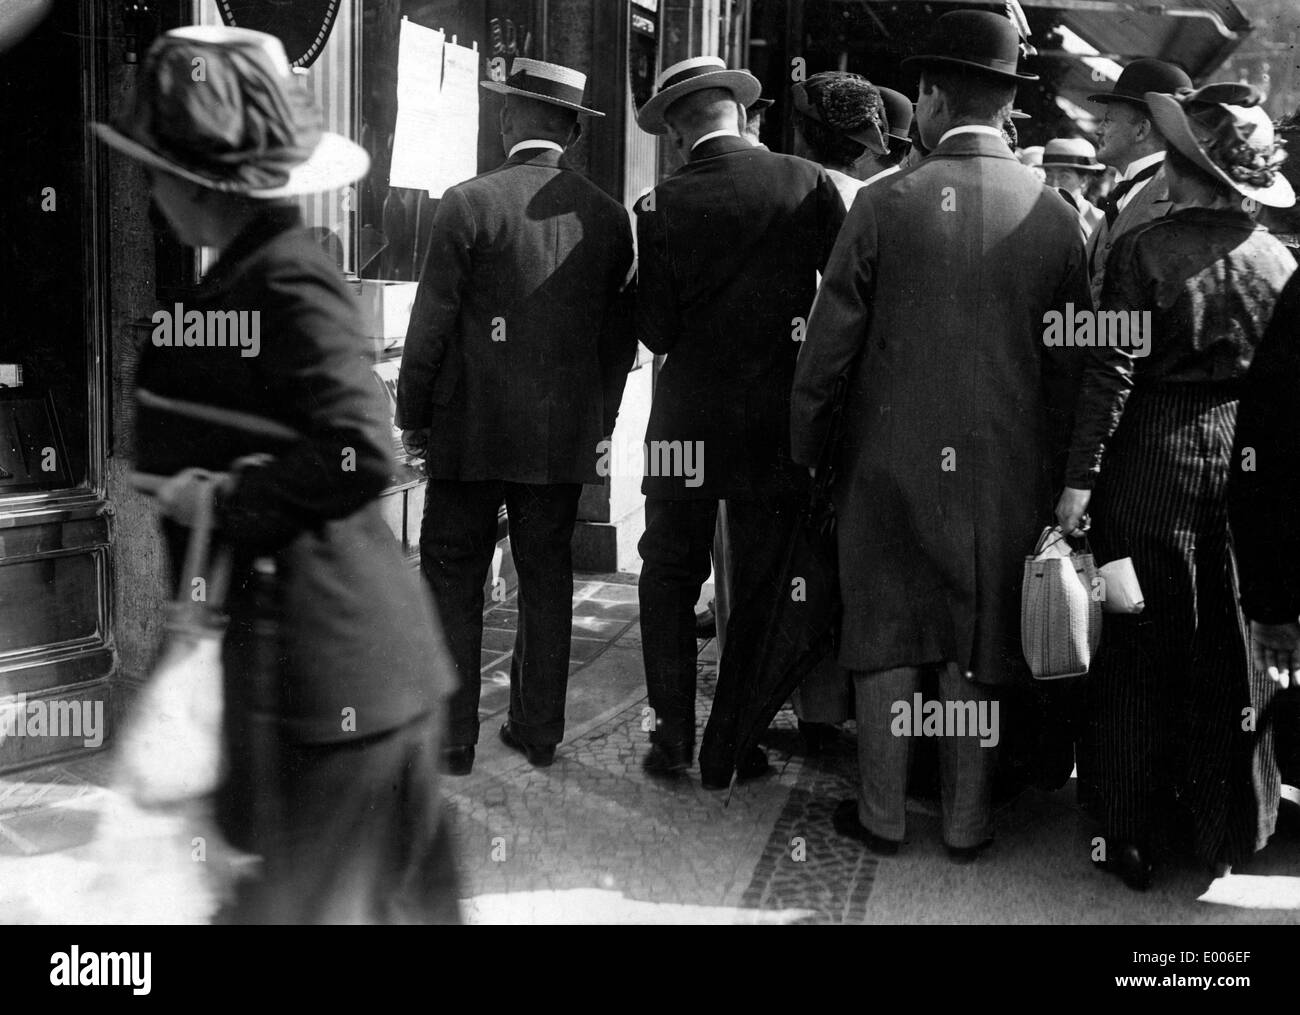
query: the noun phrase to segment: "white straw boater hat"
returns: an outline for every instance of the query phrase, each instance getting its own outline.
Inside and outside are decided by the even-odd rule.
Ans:
[[[1084,138],[1057,138],[1048,141],[1044,149],[1041,164],[1043,168],[1057,167],[1073,169],[1085,172],[1103,172],[1106,167],[1097,161],[1095,147]]]
[[[518,56],[513,62],[510,74],[504,82],[488,81],[481,82],[483,88],[496,93],[516,95],[570,109],[582,114],[597,117],[606,115],[582,104],[587,80],[586,74],[564,66]]]
[[[760,97],[762,87],[760,81],[748,71],[728,69],[720,57],[702,56],[681,61],[664,70],[656,82],[654,95],[638,110],[637,122],[642,129],[651,134],[665,134],[668,128],[663,115],[673,103],[693,92],[711,88],[720,88],[732,92],[738,103],[748,108]]]
[[[211,189],[261,199],[281,198],[341,188],[367,174],[370,158],[363,148],[340,135],[322,130],[321,114],[301,80],[292,71],[281,42],[270,34],[226,26],[191,26],[168,31],[153,42],[143,63],[131,113],[117,126],[93,123],[94,132],[106,143],[140,162]]]
[[[1169,144],[1213,179],[1219,180],[1243,196],[1269,207],[1290,209],[1296,202],[1294,190],[1280,170],[1287,157],[1283,144],[1279,143],[1271,120],[1262,107],[1262,92],[1250,85],[1226,82],[1209,84],[1195,90],[1183,89],[1176,95],[1148,91],[1144,96],[1157,128]]]

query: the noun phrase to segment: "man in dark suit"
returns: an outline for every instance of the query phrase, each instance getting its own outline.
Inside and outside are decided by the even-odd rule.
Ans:
[[[956,861],[971,860],[991,835],[991,793],[1003,693],[1030,681],[1019,644],[1022,559],[1052,514],[1051,437],[1063,444],[1072,396],[1070,357],[1079,350],[1044,347],[1045,314],[1070,302],[1088,310],[1083,243],[1076,215],[1057,193],[1024,171],[1001,136],[1020,80],[1035,80],[1017,72],[1018,38],[1009,21],[990,12],[960,11],[942,16],[921,67],[917,122],[929,156],[918,166],[880,181],[859,195],[827,267],[796,374],[791,407],[794,460],[814,467],[827,434],[838,377],[848,373],[843,452],[835,489],[844,618],[839,663],[855,675],[861,784],[859,798],[841,803],[834,825],[882,854],[895,853],[905,834],[905,800],[910,737],[925,728],[914,712],[925,667],[937,668],[945,715],[972,718],[939,730],[944,840]]]
[[[785,539],[806,487],[806,473],[795,468],[788,455],[789,392],[806,316],[844,211],[834,185],[815,164],[753,147],[739,135],[745,107],[758,98],[759,82],[746,71],[731,71],[717,58],[699,57],[668,68],[637,119],[644,130],[666,135],[686,164],[637,204],[640,263],[636,334],[649,349],[667,357],[658,378],[646,439],[646,531],[638,547],[644,562],[639,585],[647,686],[656,724],[644,767],[655,776],[677,777],[690,765],[695,741],[696,642],[693,609],[708,571],[719,499],[727,500],[732,555],[734,600],[714,704],[700,754],[701,781],[709,788],[725,788],[733,775],[738,697],[755,658],[763,596],[776,576]],[[758,750],[739,767],[742,778],[766,771],[766,760]]]
[[[1105,218],[1090,235],[1087,248],[1093,304],[1100,306],[1106,262],[1112,249],[1120,237],[1137,226],[1160,217],[1169,210],[1168,185],[1163,168],[1167,143],[1156,127],[1144,96],[1149,91],[1173,94],[1183,87],[1192,88],[1192,80],[1178,66],[1154,59],[1137,59],[1124,68],[1112,91],[1089,96],[1090,100],[1106,106],[1099,130],[1098,162],[1115,168],[1120,175],[1103,208]]]
[[[586,76],[567,68],[520,58],[505,83],[484,82],[486,88],[507,94],[500,127],[508,159],[503,166],[447,191],[438,208],[404,350],[398,389],[397,421],[409,450],[425,455],[429,479],[421,535],[421,565],[439,607],[462,682],[452,702],[446,768],[456,775],[470,772],[478,738],[483,594],[497,536],[499,506],[505,502],[520,585],[518,629],[512,666],[509,716],[501,740],[539,766],[549,765],[562,738],[572,620],[572,538],[582,483],[597,483],[601,440],[612,432],[636,341],[630,318],[634,263],[627,211],[582,176],[559,165],[562,152],[575,138],[579,114],[602,115],[581,105]]]

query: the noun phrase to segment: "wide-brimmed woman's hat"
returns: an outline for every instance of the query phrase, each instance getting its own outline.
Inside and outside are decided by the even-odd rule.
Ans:
[[[888,153],[888,144],[884,135],[888,125],[883,100],[879,89],[862,76],[848,72],[820,72],[793,86],[791,90],[792,101],[795,112],[859,144],[878,155]]]
[[[985,11],[962,10],[950,12],[940,17],[923,54],[906,58],[902,62],[903,66],[911,65],[923,70],[928,66],[962,68],[1013,81],[1037,81],[1038,76],[1018,72],[1018,62],[1021,51],[1019,32],[1013,23],[1001,15]]]
[[[733,94],[737,102],[747,108],[760,97],[762,85],[749,71],[728,69],[722,58],[703,56],[684,60],[665,69],[658,77],[652,97],[642,106],[637,115],[638,125],[648,133],[659,135],[667,132],[664,114],[671,105],[692,92],[713,88],[725,89]]]
[[[281,42],[269,34],[226,26],[193,26],[171,30],[155,40],[144,59],[131,113],[116,126],[94,123],[95,132],[106,143],[141,162],[210,189],[262,199],[287,197],[341,188],[367,174],[371,160],[364,149],[340,135],[322,130],[321,114],[303,84],[292,71]]]
[[[1086,172],[1103,172],[1106,167],[1097,161],[1095,147],[1084,138],[1056,138],[1048,141],[1044,148],[1041,165],[1044,169],[1054,167],[1073,169]]]
[[[504,82],[486,81],[481,83],[483,88],[501,94],[512,94],[569,109],[584,115],[602,118],[605,114],[583,105],[587,76],[581,72],[561,65],[520,57],[514,60],[510,74]]]
[[[1263,95],[1253,86],[1236,83],[1212,83],[1195,90],[1187,89],[1175,96],[1150,91],[1144,95],[1156,126],[1169,145],[1210,176],[1244,196],[1268,207],[1289,208],[1295,204],[1295,191],[1280,170],[1287,154],[1277,140],[1272,122],[1261,106]]]

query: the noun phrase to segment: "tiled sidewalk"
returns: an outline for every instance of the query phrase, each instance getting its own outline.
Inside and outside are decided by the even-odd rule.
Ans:
[[[635,585],[629,577],[589,577],[577,583],[566,735],[553,767],[534,769],[496,739],[508,702],[509,653],[518,616],[513,598],[488,607],[485,618],[481,739],[473,775],[444,783],[459,852],[464,913],[469,922],[726,923],[1132,922],[1175,923],[1300,922],[1300,822],[1292,809],[1271,845],[1236,875],[1215,883],[1191,867],[1164,872],[1151,891],[1140,896],[1092,869],[1087,857],[1092,830],[1075,807],[1073,787],[1051,794],[1028,792],[998,814],[998,842],[977,864],[959,867],[949,862],[939,841],[935,808],[922,800],[910,802],[907,843],[895,858],[880,859],[833,832],[830,816],[836,802],[854,793],[856,774],[851,726],[825,757],[802,759],[790,711],[781,712],[765,740],[775,774],[726,794],[702,790],[696,769],[679,785],[662,785],[643,774],[645,695]],[[208,920],[235,879],[257,863],[224,847],[202,806],[163,816],[142,813],[110,789],[108,754],[0,778],[0,923],[194,923]],[[697,720],[702,731],[716,677],[715,644],[702,645]]]

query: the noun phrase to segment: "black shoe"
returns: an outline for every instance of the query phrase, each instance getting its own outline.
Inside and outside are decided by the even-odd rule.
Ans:
[[[707,639],[716,637],[717,629],[716,616],[711,602],[706,610],[695,614],[696,639]]]
[[[444,773],[454,776],[465,776],[471,773],[475,757],[475,747],[471,745],[460,745],[444,748],[442,758],[442,769]]]
[[[821,756],[838,738],[838,727],[830,723],[808,722],[799,719],[798,724],[799,732],[804,745],[806,756]]]
[[[1101,869],[1119,876],[1128,887],[1136,891],[1146,891],[1151,885],[1153,866],[1147,853],[1134,843],[1118,842],[1113,852],[1103,861],[1094,860],[1093,863]]]
[[[993,843],[993,838],[989,837],[977,845],[968,847],[945,846],[951,861],[960,865],[972,864]]]
[[[866,845],[872,852],[882,856],[893,856],[897,854],[900,846],[899,842],[879,837],[862,825],[858,817],[856,799],[848,799],[837,805],[833,814],[832,825],[838,833],[857,840]]]
[[[769,774],[772,770],[765,753],[761,748],[755,747],[749,752],[735,771],[738,783],[746,782]],[[707,773],[701,768],[701,784],[707,790],[724,790],[730,787],[732,773],[717,771]]]
[[[642,768],[650,776],[666,779],[677,779],[683,776],[690,765],[690,750],[683,745],[664,741],[657,741],[652,743],[649,751],[643,759]]]
[[[548,767],[553,763],[556,749],[555,745],[534,745],[520,740],[507,721],[501,728],[499,736],[502,742],[508,747],[525,755],[530,763],[535,767]]]

